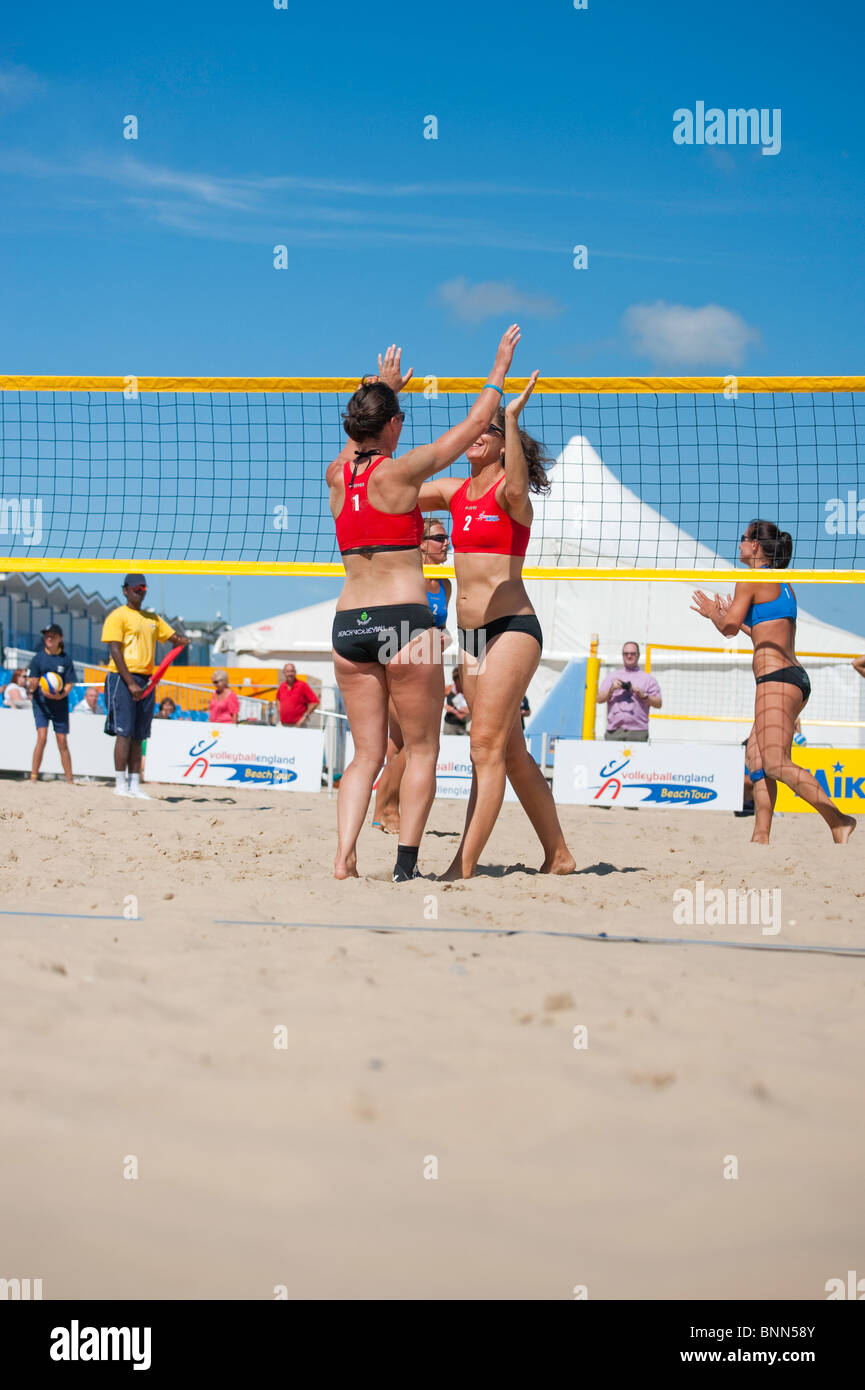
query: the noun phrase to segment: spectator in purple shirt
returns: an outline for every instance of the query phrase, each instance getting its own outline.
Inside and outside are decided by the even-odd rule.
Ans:
[[[605,678],[597,697],[599,704],[608,704],[606,739],[631,742],[648,740],[649,708],[660,709],[662,704],[660,688],[654,677],[639,669],[640,648],[636,642],[629,641],[624,644],[622,654],[623,666],[612,672]]]

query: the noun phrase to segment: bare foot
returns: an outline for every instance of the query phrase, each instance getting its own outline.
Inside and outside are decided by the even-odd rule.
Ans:
[[[770,842],[768,833],[760,832],[755,831],[751,838],[750,843],[754,844],[769,845]]]
[[[855,818],[851,816],[845,816],[842,824],[833,828],[831,832],[835,843],[842,844],[847,843],[857,823]]]
[[[465,874],[459,861],[455,860],[446,872],[438,876],[438,881],[447,882],[459,881],[474,876],[474,868]]]
[[[376,828],[384,833],[391,834],[399,834],[399,820],[385,817],[382,821],[374,820],[371,822],[372,828]]]
[[[565,845],[555,851],[551,857],[545,858],[539,872],[557,875],[567,875],[575,872],[576,862]]]
[[[339,880],[353,877],[358,878],[356,853],[353,852],[342,860],[336,859],[334,865],[334,877]]]

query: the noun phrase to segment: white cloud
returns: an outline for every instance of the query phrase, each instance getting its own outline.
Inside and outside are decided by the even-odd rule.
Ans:
[[[0,65],[0,114],[17,109],[31,99],[42,87],[37,75],[24,66],[10,64]]]
[[[561,312],[561,305],[552,298],[524,293],[511,283],[502,281],[479,282],[472,285],[462,276],[437,286],[436,298],[444,304],[455,318],[467,323],[477,324],[488,318],[519,313],[526,316],[552,317]]]
[[[751,327],[738,313],[713,303],[698,308],[656,301],[656,303],[630,306],[623,316],[623,324],[638,352],[660,366],[683,368],[713,366],[720,369],[740,366],[749,344],[760,342],[759,331]]]

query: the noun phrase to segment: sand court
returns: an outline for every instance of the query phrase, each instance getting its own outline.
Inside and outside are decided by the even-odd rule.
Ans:
[[[360,842],[361,882],[331,880],[336,805],[323,796],[157,787],[152,804],[124,802],[102,788],[4,782],[0,1042],[6,1056],[2,1150],[5,1276],[43,1278],[44,1297],[226,1297],[567,1298],[584,1285],[590,1298],[825,1298],[825,1283],[854,1267],[863,1236],[861,1069],[865,957],[783,952],[785,944],[863,948],[861,863],[809,816],[779,818],[769,849],[749,846],[750,822],[719,813],[560,810],[580,871],[566,880],[545,878],[521,808],[505,805],[477,880],[390,884],[393,838],[365,829]],[[704,889],[780,891],[780,931],[770,936],[756,923],[676,923],[674,893]],[[463,805],[437,801],[419,859],[425,875],[445,869],[462,828]],[[542,933],[600,933],[763,943],[764,951],[621,943]]]

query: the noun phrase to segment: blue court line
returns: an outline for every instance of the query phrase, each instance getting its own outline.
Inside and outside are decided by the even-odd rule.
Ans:
[[[725,941],[639,936],[612,935],[607,933],[591,933],[520,929],[435,926],[390,926],[370,924],[352,924],[279,922],[233,919],[212,919],[214,925],[274,926],[286,928],[367,931],[393,934],[407,932],[474,934],[506,936],[539,936],[590,941],[641,944],[696,945],[735,949],[834,954],[850,956],[865,956],[865,948],[838,946],[804,945],[761,942]]]
[[[7,917],[21,917],[67,919],[85,920],[126,921],[140,921],[145,919],[139,918],[126,918],[122,916],[80,913],[43,912],[26,911],[0,910],[0,916]]]

